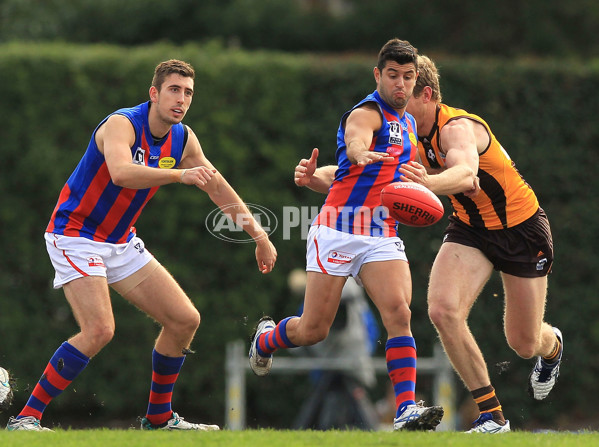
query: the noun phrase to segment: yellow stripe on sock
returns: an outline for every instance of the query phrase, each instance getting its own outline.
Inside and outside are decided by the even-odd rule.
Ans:
[[[492,398],[495,397],[495,391],[492,391],[492,392],[474,399],[477,404]]]
[[[544,359],[550,362],[556,359],[559,353],[561,348],[561,344],[559,340],[556,335],[556,342],[552,351],[549,355],[543,357],[543,359]]]

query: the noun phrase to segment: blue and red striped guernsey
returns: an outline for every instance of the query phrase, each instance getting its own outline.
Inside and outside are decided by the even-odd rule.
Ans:
[[[133,226],[145,205],[160,187],[141,189],[130,189],[117,186],[112,182],[103,154],[99,151],[95,141],[96,132],[112,114],[121,114],[129,119],[135,130],[135,142],[131,148],[133,163],[140,164],[156,168],[175,168],[180,163],[186,138],[185,126],[180,123],[173,126],[167,135],[159,141],[155,141],[150,132],[148,121],[149,101],[134,107],[120,109],[107,117],[97,126],[92,135],[87,150],[62,190],[46,231],[67,236],[83,237],[96,241],[114,243],[125,243],[134,236]]]
[[[359,235],[380,236],[388,237],[396,235],[395,227],[396,223],[381,207],[380,192],[387,184],[399,181],[401,174],[397,171],[400,165],[416,158],[417,150],[416,124],[414,118],[406,112],[401,118],[398,113],[383,101],[376,90],[343,115],[338,131],[336,156],[338,168],[323,207],[313,223],[315,225],[325,225],[340,231]],[[375,163],[362,167],[352,164],[347,157],[345,141],[345,130],[344,125],[348,115],[355,109],[369,102],[377,104],[383,121],[381,129],[374,135],[370,148],[371,151],[384,152],[396,158],[393,162]]]

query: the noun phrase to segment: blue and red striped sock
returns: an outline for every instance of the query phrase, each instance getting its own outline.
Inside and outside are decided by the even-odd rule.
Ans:
[[[152,425],[163,425],[171,418],[172,412],[171,406],[172,394],[177,378],[186,357],[167,357],[153,350],[152,357],[152,364],[153,370],[150,394],[146,417]]]
[[[395,391],[397,410],[396,417],[400,416],[408,405],[415,404],[416,368],[416,346],[414,338],[410,336],[402,336],[389,339],[386,343],[386,357],[388,372]]]
[[[257,352],[262,357],[270,357],[277,349],[281,348],[286,349],[298,346],[291,342],[287,336],[286,326],[289,320],[300,317],[295,316],[291,316],[280,321],[276,326],[274,330],[262,334],[258,337],[257,344]]]
[[[29,416],[41,419],[44,411],[51,400],[61,394],[64,390],[83,370],[89,362],[89,358],[65,341],[54,354],[51,359],[34,389],[24,408],[17,417],[17,419]]]

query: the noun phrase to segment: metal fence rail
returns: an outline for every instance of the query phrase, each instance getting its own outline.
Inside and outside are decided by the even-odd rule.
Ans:
[[[250,371],[245,344],[241,339],[227,343],[225,368],[226,378],[226,402],[225,427],[230,430],[243,430],[246,425],[246,373]],[[437,344],[434,348],[433,356],[429,358],[420,357],[417,361],[417,374],[427,374],[433,376],[433,404],[443,406],[445,413],[444,417],[437,430],[441,431],[456,430],[455,374],[441,346]],[[356,367],[356,362],[350,358],[283,357],[276,357],[276,363],[270,374],[287,374],[307,372],[315,369],[333,371],[353,371]],[[387,367],[385,358],[376,358],[372,358],[374,368],[377,373],[387,373]]]

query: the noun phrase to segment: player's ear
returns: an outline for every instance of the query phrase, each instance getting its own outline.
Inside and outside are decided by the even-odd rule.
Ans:
[[[377,84],[378,84],[380,77],[381,73],[378,67],[376,65],[373,70],[374,77]]]
[[[149,90],[149,96],[150,98],[153,103],[157,102],[158,90],[155,86],[151,86]]]
[[[433,93],[432,88],[429,86],[425,86],[423,89],[424,101],[427,102],[431,101]]]

